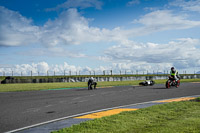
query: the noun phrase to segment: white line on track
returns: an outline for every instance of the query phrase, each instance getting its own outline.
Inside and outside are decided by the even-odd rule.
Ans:
[[[152,101],[139,103],[126,105],[120,106],[109,108],[98,110],[87,112],[74,115],[69,116],[56,119],[40,123],[36,124],[21,128],[6,132],[4,133],[12,133],[20,131],[31,128],[39,126],[50,123],[62,120],[76,117],[89,114],[103,111],[114,109],[119,108],[123,108],[125,107],[138,105],[151,103],[156,101],[165,100],[175,99],[175,98],[172,98],[168,99],[161,99]],[[200,95],[195,95],[191,96],[177,97],[176,98],[178,98],[193,97],[200,97]]]

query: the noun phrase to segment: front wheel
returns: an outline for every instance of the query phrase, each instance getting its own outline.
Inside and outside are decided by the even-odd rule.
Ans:
[[[180,80],[178,80],[176,86],[177,89],[180,85]]]
[[[155,81],[151,81],[151,84],[149,85],[153,86],[155,83]]]
[[[88,90],[92,90],[93,88],[92,89],[92,85],[91,82],[88,86]]]

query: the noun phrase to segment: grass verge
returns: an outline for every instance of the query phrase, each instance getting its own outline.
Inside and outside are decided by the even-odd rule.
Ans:
[[[75,83],[69,82],[71,83],[34,83],[12,84],[0,84],[0,92],[4,92],[19,91],[26,91],[43,90],[53,89],[64,88],[70,88],[83,87],[87,87],[87,83],[85,82],[73,82]],[[133,85],[137,85],[142,81],[138,80],[134,80],[136,81],[118,81],[102,82],[98,82],[97,88],[98,87],[115,86],[122,86]],[[200,82],[200,79],[182,79],[181,82]],[[156,84],[164,84],[166,81],[166,79],[162,80],[155,80]]]
[[[73,125],[73,126],[69,128],[65,128],[58,131],[52,132],[55,133],[110,133],[164,133],[187,133],[199,133],[200,131],[200,104],[199,97],[197,100],[177,102],[168,103],[160,105],[156,105],[138,110],[137,111],[123,112],[119,114],[92,120],[81,123],[77,125]]]

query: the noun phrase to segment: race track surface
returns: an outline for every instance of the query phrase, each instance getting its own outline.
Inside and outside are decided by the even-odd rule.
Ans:
[[[165,86],[160,84],[152,86],[125,86],[115,87],[99,88],[96,90],[88,90],[84,88],[63,90],[34,91],[22,92],[12,92],[0,93],[0,132],[4,132],[24,127],[43,122],[63,117],[69,116],[86,112],[119,106],[131,104],[171,98],[189,96],[196,95],[200,95],[200,83],[182,83],[180,87],[178,88],[173,87],[169,89],[165,89]]]

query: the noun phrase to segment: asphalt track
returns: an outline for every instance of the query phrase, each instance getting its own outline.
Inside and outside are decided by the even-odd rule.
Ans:
[[[165,89],[165,85],[144,86],[146,87],[136,86],[125,86],[115,87],[99,88],[96,90],[92,90],[88,91],[86,88],[82,88],[61,90],[36,91],[20,92],[14,92],[0,93],[0,132],[5,132],[43,122],[51,120],[74,115],[101,109],[109,108],[126,105],[145,102],[178,97],[182,97],[196,95],[200,95],[200,83],[182,83],[180,87],[178,88],[173,87],[169,89]]]

